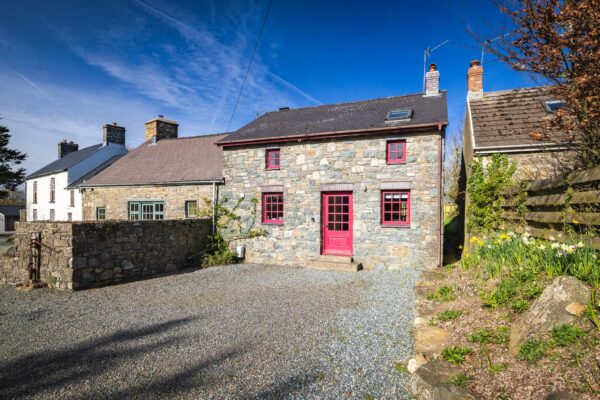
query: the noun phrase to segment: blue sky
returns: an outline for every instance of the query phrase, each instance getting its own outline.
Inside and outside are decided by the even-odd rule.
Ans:
[[[181,136],[220,132],[226,129],[268,1],[197,1],[107,0],[98,2],[9,0],[1,2],[0,49],[3,61],[0,67],[0,124],[8,126],[13,135],[13,146],[29,154],[25,167],[31,172],[56,158],[56,144],[63,139],[73,140],[83,146],[99,143],[103,123],[117,122],[127,128],[127,143],[133,147],[142,143],[144,122],[160,114],[179,122]],[[270,16],[231,128],[236,129],[260,114],[284,106],[297,107],[350,101],[420,92],[422,88],[423,49],[449,39],[449,43],[435,52],[430,61],[438,64],[441,74],[441,88],[448,90],[451,132],[462,124],[466,91],[466,73],[469,61],[480,57],[480,51],[466,31],[471,29],[489,37],[502,25],[501,16],[492,2],[469,0],[417,2],[413,1],[311,1],[293,2],[273,0]],[[532,86],[529,78],[488,57],[485,63],[484,87],[487,91]]]

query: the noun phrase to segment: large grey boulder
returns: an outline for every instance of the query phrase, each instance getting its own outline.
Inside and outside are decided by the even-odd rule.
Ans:
[[[589,302],[591,294],[591,288],[574,277],[566,276],[562,276],[557,278],[546,288],[538,299],[534,301],[529,310],[525,313],[512,325],[510,333],[509,351],[511,355],[516,356],[518,353],[520,345],[532,338],[549,331],[558,326],[571,323],[576,319],[566,310],[567,306],[574,302],[585,304]]]
[[[454,365],[438,359],[429,362],[417,369],[415,373],[411,376],[407,384],[406,388],[413,397],[418,400],[475,400],[475,397],[470,394],[467,389],[460,387],[454,386],[449,383],[456,375],[460,373],[460,369]]]

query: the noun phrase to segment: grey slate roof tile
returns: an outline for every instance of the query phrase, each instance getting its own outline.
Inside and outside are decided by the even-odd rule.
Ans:
[[[74,165],[83,160],[92,154],[97,150],[102,147],[102,144],[97,144],[68,154],[64,157],[54,161],[42,168],[26,177],[26,179],[31,179],[67,170]]]

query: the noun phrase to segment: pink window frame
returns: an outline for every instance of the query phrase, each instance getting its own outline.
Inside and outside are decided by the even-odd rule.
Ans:
[[[266,169],[269,170],[280,170],[281,153],[279,148],[271,148],[266,150],[265,156],[266,160]],[[272,163],[272,155],[276,152],[278,156],[277,158],[278,162],[276,165]]]
[[[386,158],[387,164],[401,164],[406,163],[406,157],[407,151],[406,140],[389,140],[386,144]],[[392,152],[391,149],[391,145],[393,144],[401,144],[402,146],[402,158],[396,158],[392,159],[391,156]],[[397,152],[393,152],[396,153],[397,155]]]
[[[410,226],[411,214],[411,195],[410,190],[381,190],[381,224],[384,226]],[[407,217],[406,221],[385,221],[385,195],[390,193],[407,194]],[[386,213],[394,213],[392,210]],[[400,213],[400,211],[397,212]]]
[[[283,192],[269,192],[262,194],[262,223],[272,225],[283,225],[284,223],[285,201]],[[267,209],[268,199],[275,197],[276,196],[281,196],[281,202],[275,201],[276,202],[270,201],[269,204],[281,204],[281,219],[273,219],[271,214],[271,218],[267,218]],[[273,211],[270,212],[273,213]],[[279,211],[276,212],[279,213]]]

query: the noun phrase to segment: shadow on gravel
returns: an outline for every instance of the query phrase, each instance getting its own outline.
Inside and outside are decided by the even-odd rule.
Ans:
[[[93,376],[112,369],[131,358],[146,354],[176,344],[179,338],[162,339],[150,344],[136,344],[145,338],[172,330],[196,320],[198,318],[183,318],[135,329],[119,331],[114,334],[84,342],[73,347],[55,351],[33,353],[11,362],[0,362],[0,398],[14,398],[33,395],[46,390],[58,389],[66,385],[82,383]],[[140,396],[144,393],[173,392],[173,385],[181,385],[181,389],[185,390],[185,381],[201,374],[201,370],[235,355],[232,351],[189,367],[183,372],[143,387],[127,389],[115,397],[125,397]],[[97,395],[101,395],[103,387],[96,387]],[[43,335],[40,340],[44,340]]]

